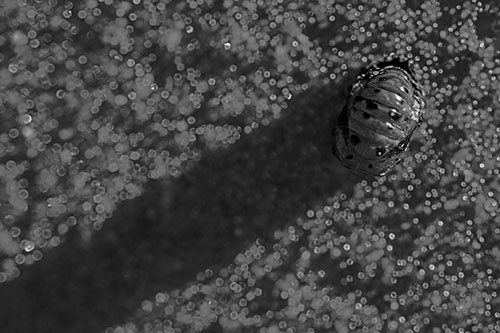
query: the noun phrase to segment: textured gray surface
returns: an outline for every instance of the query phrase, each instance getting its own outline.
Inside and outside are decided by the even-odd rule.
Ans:
[[[497,331],[500,313],[497,298],[499,214],[498,103],[497,6],[467,1],[453,9],[444,2],[344,2],[240,1],[209,2],[139,2],[135,4],[89,1],[79,3],[3,3],[2,36],[0,140],[1,258],[0,289],[2,329],[9,332],[82,332],[106,330],[112,332],[161,330],[229,332],[313,332]],[[421,77],[428,95],[425,124],[412,143],[404,162],[385,178],[365,181],[349,173],[331,155],[331,124],[344,103],[346,88],[363,64],[393,50],[412,55],[421,68]]]

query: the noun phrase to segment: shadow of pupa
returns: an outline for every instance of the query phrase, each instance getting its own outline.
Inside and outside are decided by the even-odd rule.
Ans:
[[[196,279],[196,273],[208,268],[215,271],[231,262],[236,255],[257,238],[270,241],[275,230],[282,228],[338,191],[350,192],[357,178],[342,167],[331,154],[331,139],[332,121],[340,111],[345,97],[345,91],[332,91],[333,87],[323,87],[295,97],[283,117],[266,127],[261,127],[229,147],[206,153],[193,169],[176,179],[148,182],[141,197],[121,204],[102,230],[94,234],[89,247],[77,246],[79,235],[75,232],[57,249],[49,252],[39,264],[23,269],[21,277],[0,287],[2,329],[9,332],[78,332],[102,331],[107,327],[126,321],[137,308],[143,299],[152,297],[155,293],[182,286]]]

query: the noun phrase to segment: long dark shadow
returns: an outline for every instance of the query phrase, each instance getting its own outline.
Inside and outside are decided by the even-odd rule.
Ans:
[[[266,128],[261,128],[227,148],[205,154],[203,158],[193,169],[177,179],[147,183],[144,195],[134,200],[123,203],[101,231],[95,233],[89,246],[81,246],[76,232],[57,249],[49,252],[41,262],[22,271],[21,277],[0,287],[0,313],[2,332],[65,332],[82,333],[103,331],[107,326],[124,322],[138,307],[142,299],[153,297],[156,292],[182,286],[195,279],[196,273],[207,268],[215,270],[230,263],[235,255],[258,237],[270,239],[275,230],[283,227],[339,190],[349,192],[356,178],[341,166],[331,154],[331,122],[342,106],[345,96],[345,91],[333,91],[331,86],[308,92],[294,98],[284,117]]]

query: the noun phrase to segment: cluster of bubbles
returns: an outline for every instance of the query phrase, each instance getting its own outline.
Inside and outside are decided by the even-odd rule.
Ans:
[[[111,216],[118,203],[139,196],[146,180],[179,176],[199,160],[203,152],[230,145],[260,126],[266,126],[279,117],[293,95],[307,89],[311,78],[324,72],[312,43],[302,31],[308,15],[299,11],[290,17],[284,5],[245,1],[241,4],[230,1],[183,2],[157,1],[30,1],[20,0],[1,4],[0,67],[0,134],[0,283],[19,276],[19,266],[33,263],[41,259],[45,250],[56,246],[76,227],[86,240]],[[207,65],[206,56],[218,61],[217,66]]]
[[[153,299],[144,300],[136,317],[124,325],[107,329],[105,333],[154,332],[197,332],[213,326],[228,332],[494,332],[500,331],[500,302],[497,294],[500,284],[500,230],[499,185],[500,95],[497,26],[499,11],[495,5],[466,0],[460,5],[434,1],[414,2],[320,1],[312,3],[299,1],[224,1],[229,16],[237,18],[239,10],[255,12],[251,17],[267,27],[278,28],[287,38],[293,29],[294,40],[286,51],[268,46],[267,55],[273,63],[282,57],[289,66],[297,65],[292,77],[306,80],[306,88],[340,79],[346,72],[371,60],[367,55],[394,50],[402,54],[412,54],[420,69],[420,76],[428,95],[426,121],[412,147],[413,154],[407,157],[394,173],[376,180],[364,180],[357,184],[352,195],[338,194],[281,230],[276,231],[272,243],[258,240],[235,257],[234,262],[219,271],[208,269],[200,273],[187,287],[157,293]],[[246,53],[262,44],[255,39],[240,50],[239,61],[249,60]]]
[[[230,332],[387,332],[494,332],[500,330],[499,278],[500,240],[499,176],[500,104],[497,5],[468,0],[459,5],[451,1],[408,1],[205,0],[57,1],[17,0],[0,4],[0,82],[0,283],[19,276],[19,266],[41,260],[44,250],[57,246],[72,228],[79,228],[83,236],[101,228],[118,203],[139,196],[146,180],[180,176],[200,159],[202,152],[222,148],[279,118],[293,98],[299,98],[311,88],[345,82],[345,78],[383,53],[411,54],[421,70],[419,74],[428,95],[426,121],[405,161],[391,175],[355,185],[353,196],[339,193],[276,233],[271,243],[259,240],[237,255],[233,263],[218,271],[204,270],[185,288],[157,293],[152,300],[144,300],[136,317],[128,323],[107,329],[105,333],[201,331],[215,324]],[[206,57],[219,61],[207,67]]]

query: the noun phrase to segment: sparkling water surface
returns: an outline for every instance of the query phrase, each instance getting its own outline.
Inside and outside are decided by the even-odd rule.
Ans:
[[[433,332],[500,332],[500,245],[499,171],[500,102],[499,7],[494,1],[304,1],[271,0],[177,1],[111,0],[59,1],[20,0],[0,2],[0,300],[0,326],[7,332]],[[391,52],[413,57],[427,95],[425,119],[402,163],[385,177],[366,180],[349,172],[331,154],[331,129],[346,99],[346,91],[361,67]]]

